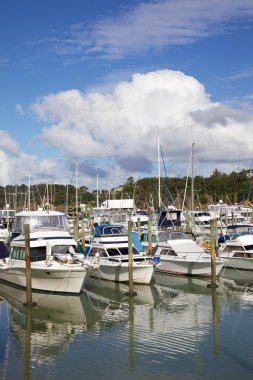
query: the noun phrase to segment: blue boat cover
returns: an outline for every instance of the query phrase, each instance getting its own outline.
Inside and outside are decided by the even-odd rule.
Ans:
[[[132,240],[133,244],[138,251],[140,252],[144,252],[144,249],[138,236],[138,233],[136,232],[132,232]]]
[[[0,241],[0,259],[6,258],[9,257],[10,252],[9,251],[7,247],[3,241]]]

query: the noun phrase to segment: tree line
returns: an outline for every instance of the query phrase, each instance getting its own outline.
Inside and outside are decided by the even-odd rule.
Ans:
[[[192,186],[193,182],[191,178],[184,177],[160,178],[160,196],[162,207],[173,205],[181,209],[184,201],[184,208],[191,208],[193,193],[194,206],[204,210],[208,204],[213,204],[217,203],[221,200],[225,203],[231,204],[234,203],[245,204],[252,203],[253,178],[250,170],[244,170],[227,174],[220,172],[216,168],[209,177],[196,176],[194,179],[194,191],[192,192]],[[85,204],[89,209],[97,206],[97,190],[89,192],[86,186],[79,187],[77,192],[74,185],[48,184],[31,185],[29,194],[27,185],[23,184],[21,185],[8,185],[4,187],[0,187],[0,206],[2,210],[7,204],[10,208],[19,211],[28,208],[28,200],[30,200],[31,209],[36,209],[40,207],[55,209],[62,211],[71,210],[75,209],[76,205]],[[154,177],[144,178],[134,181],[133,177],[129,177],[126,182],[115,188],[109,190],[100,189],[98,194],[99,204],[108,199],[117,199],[134,198],[136,207],[147,209],[158,209],[158,179]]]

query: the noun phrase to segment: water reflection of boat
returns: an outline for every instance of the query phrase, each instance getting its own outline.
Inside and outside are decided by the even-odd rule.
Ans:
[[[235,286],[247,288],[251,288],[253,292],[253,272],[251,271],[226,268],[223,274],[221,279],[222,283],[228,285],[230,284],[232,287],[233,283]]]
[[[210,279],[202,277],[202,278],[183,276],[170,275],[166,274],[155,273],[154,280],[155,285],[158,286],[164,286],[168,288],[174,288],[172,289],[182,290],[186,292],[195,293],[210,293],[207,288],[207,285],[210,284]]]
[[[26,293],[23,289],[1,282],[0,287],[0,297],[5,298],[8,311],[8,324],[5,328],[9,329],[9,339],[11,339],[17,353],[19,352],[21,347],[29,353],[29,357],[25,356],[25,360],[29,362],[28,367],[32,365],[39,366],[43,364],[50,365],[54,363],[55,359],[62,355],[77,338],[85,331],[93,327],[100,319],[100,314],[93,308],[85,294],[77,295],[50,294],[39,292],[33,293],[33,301],[36,301],[37,306],[33,308],[22,306],[26,299]],[[8,357],[8,349],[9,343],[7,342],[5,347],[1,347],[4,353],[6,366],[11,366],[11,358]]]
[[[66,322],[84,324],[89,324],[94,320],[95,316],[91,307],[90,306],[88,301],[83,293],[80,295],[70,295],[40,292],[33,292],[33,301],[38,305],[32,309],[32,317],[41,320],[48,320],[59,323],[62,322]],[[4,282],[0,282],[0,296],[8,301],[9,305],[17,309],[22,313],[25,314],[27,308],[23,305],[26,301],[26,292],[21,288],[8,284]]]
[[[116,302],[123,302],[128,303],[128,297],[126,294],[129,290],[129,286],[128,284],[113,282],[115,281],[109,281],[90,277],[87,281],[85,285],[85,291],[89,292],[93,292],[94,294],[99,295]],[[134,284],[134,291],[138,294],[134,298],[134,304],[153,304],[157,302],[157,298],[158,296],[153,285],[148,285]]]

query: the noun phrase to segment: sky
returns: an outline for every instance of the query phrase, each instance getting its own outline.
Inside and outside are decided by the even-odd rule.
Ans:
[[[253,151],[253,0],[60,0],[1,0],[0,20],[0,185],[36,183],[60,183],[87,186],[90,191],[96,188],[98,179],[100,189],[110,189],[125,183],[127,178],[157,177],[158,140],[161,147],[161,175],[165,175],[164,166],[168,177],[182,177],[188,174],[192,146],[194,142],[194,175],[209,176],[216,169],[226,173],[252,168]]]

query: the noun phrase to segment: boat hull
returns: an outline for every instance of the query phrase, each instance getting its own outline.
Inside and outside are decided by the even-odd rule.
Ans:
[[[253,258],[249,258],[231,257],[226,257],[220,256],[225,262],[225,267],[228,268],[239,269],[244,270],[248,270],[253,271]]]
[[[157,266],[156,271],[159,272],[170,273],[182,275],[193,276],[211,276],[211,263],[210,259],[204,260],[193,261],[182,258],[176,257],[178,258],[168,258],[168,256],[164,258],[161,256],[160,260],[160,264]],[[216,274],[217,276],[224,265],[223,261],[220,260],[216,262]]]
[[[87,277],[89,272],[83,267],[70,268],[61,266],[57,267],[54,266],[45,268],[45,266],[41,267],[37,264],[36,267],[32,265],[31,267],[32,289],[37,290],[50,292],[73,293],[77,294],[81,292],[83,288],[84,283]],[[0,265],[0,279],[5,281],[22,287],[26,287],[26,270],[25,266],[16,266]]]
[[[118,282],[129,282],[129,270],[128,263],[113,262],[105,260],[103,262],[101,259],[99,268],[92,270],[91,276],[107,280]],[[152,264],[146,263],[145,264],[133,263],[133,282],[140,284],[150,284],[154,272],[154,268]]]

